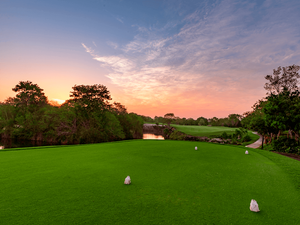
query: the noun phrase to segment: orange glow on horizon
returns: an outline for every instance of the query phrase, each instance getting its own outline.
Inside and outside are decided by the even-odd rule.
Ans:
[[[49,103],[53,106],[61,106],[65,101],[66,100],[56,99],[51,99],[53,100],[49,100]]]

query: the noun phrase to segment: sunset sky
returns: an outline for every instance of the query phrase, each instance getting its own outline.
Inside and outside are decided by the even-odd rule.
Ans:
[[[16,94],[11,90],[20,81],[29,80],[41,87],[50,100],[67,100],[74,84],[81,85],[103,84],[110,90],[113,100],[124,104],[129,111],[148,116],[162,116],[167,113],[173,113],[177,116],[189,118],[208,117],[225,117],[233,113],[241,114],[250,110],[254,103],[265,96],[266,92],[263,87],[266,81],[264,77],[279,66],[300,65],[300,0],[140,0],[0,0],[0,102]]]

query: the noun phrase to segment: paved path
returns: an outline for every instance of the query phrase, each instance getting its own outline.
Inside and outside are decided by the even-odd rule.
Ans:
[[[259,148],[261,146],[262,140],[262,136],[259,134],[258,134],[260,137],[257,141],[251,144],[246,146],[246,147],[253,148]],[[255,134],[257,134],[257,132],[252,132]]]

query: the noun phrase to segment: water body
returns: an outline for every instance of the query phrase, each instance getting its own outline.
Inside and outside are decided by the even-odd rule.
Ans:
[[[164,137],[162,135],[158,135],[150,133],[144,133],[143,135],[143,139],[153,139],[160,140],[164,140]]]
[[[163,133],[164,126],[160,125],[152,124],[144,124],[143,127],[143,139],[151,139],[160,140],[164,140]]]

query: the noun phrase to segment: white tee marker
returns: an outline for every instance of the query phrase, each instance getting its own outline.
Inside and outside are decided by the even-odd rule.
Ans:
[[[257,203],[253,198],[250,203],[250,210],[254,212],[259,212],[260,211]]]
[[[124,184],[130,184],[131,182],[130,176],[127,176],[125,179]]]

